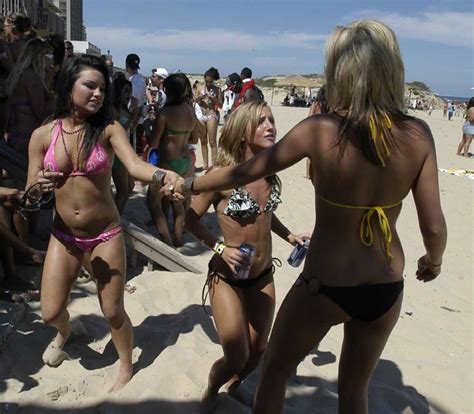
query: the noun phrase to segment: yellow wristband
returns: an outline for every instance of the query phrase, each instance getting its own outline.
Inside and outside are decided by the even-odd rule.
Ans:
[[[221,256],[226,246],[222,241],[217,241],[213,248],[213,250],[214,252],[220,256]]]

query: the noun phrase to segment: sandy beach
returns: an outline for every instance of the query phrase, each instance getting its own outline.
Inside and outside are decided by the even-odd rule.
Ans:
[[[207,375],[212,362],[222,355],[212,318],[201,309],[201,292],[211,252],[201,247],[186,234],[187,245],[181,250],[203,271],[201,275],[163,271],[147,271],[143,259],[137,269],[129,269],[128,278],[137,289],[133,294],[125,293],[126,309],[135,328],[135,344],[134,351],[135,373],[128,386],[114,394],[106,394],[118,368],[117,357],[91,281],[75,285],[68,310],[73,318],[78,318],[87,329],[87,336],[76,339],[65,346],[70,358],[57,368],[45,366],[40,357],[55,332],[41,322],[38,302],[26,305],[0,304],[0,335],[7,329],[13,315],[23,316],[5,344],[0,343],[0,413],[198,413],[200,397],[207,383]],[[433,283],[423,284],[415,279],[416,261],[424,252],[412,195],[406,197],[397,229],[406,254],[404,301],[400,317],[372,379],[369,392],[369,412],[386,414],[417,413],[472,413],[473,367],[472,307],[473,291],[473,179],[439,172],[442,203],[448,226],[448,246],[444,259],[442,274]],[[336,413],[338,357],[342,340],[342,325],[332,329],[320,345],[300,365],[287,390],[285,414]],[[279,174],[283,184],[283,202],[277,210],[278,216],[294,233],[312,231],[314,224],[314,191],[311,183],[305,177],[305,163],[301,162]],[[439,168],[463,170],[474,169],[474,160],[454,155],[461,136],[462,117],[454,117],[452,121],[442,118],[442,110],[434,110],[431,116],[417,112],[430,126],[436,142]],[[273,256],[281,259],[283,266],[276,271],[277,308],[300,271],[285,263],[292,247],[274,235]],[[280,137],[307,115],[307,109],[276,106],[282,99],[281,93],[274,96],[272,108]],[[144,204],[144,190],[136,185],[133,197],[126,207],[124,217],[153,233],[146,223],[150,218]],[[251,413],[250,409],[222,393],[219,397],[216,414]],[[244,390],[254,393],[259,374],[258,369],[245,381]],[[205,216],[206,224],[215,229],[215,218],[211,211]],[[265,97],[270,102],[271,90],[265,90]],[[197,166],[203,165],[199,150]],[[318,315],[300,315],[305,318]]]

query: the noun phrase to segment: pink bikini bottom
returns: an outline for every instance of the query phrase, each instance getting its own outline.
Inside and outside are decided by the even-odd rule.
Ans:
[[[59,241],[70,244],[79,249],[85,252],[93,250],[96,246],[111,239],[117,235],[122,232],[122,227],[118,226],[102,233],[95,237],[91,238],[87,238],[77,237],[59,230],[53,228],[53,234]]]

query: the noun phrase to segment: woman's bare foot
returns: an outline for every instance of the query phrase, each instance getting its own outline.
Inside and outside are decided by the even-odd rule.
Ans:
[[[202,397],[201,402],[200,414],[211,414],[214,410],[217,398],[218,393],[214,392],[211,392],[209,388],[207,388]]]
[[[64,360],[69,359],[69,355],[62,350],[67,341],[70,335],[71,331],[71,327],[69,325],[69,331],[64,335],[58,332],[56,336],[50,343],[44,352],[42,358],[44,363],[52,367],[56,367],[60,365]]]
[[[44,352],[42,358],[44,363],[50,366],[55,367],[59,366],[64,360],[69,359],[69,356],[63,349],[68,340],[86,334],[86,330],[82,324],[79,320],[73,320],[69,325],[69,331],[63,335],[59,331],[54,339],[53,339]]]
[[[114,384],[109,391],[109,393],[117,391],[123,388],[130,380],[132,376],[133,372],[133,365],[131,364],[121,364],[117,378]]]

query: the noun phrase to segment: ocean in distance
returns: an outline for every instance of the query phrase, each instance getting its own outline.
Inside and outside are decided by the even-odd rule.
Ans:
[[[458,102],[468,102],[470,98],[469,97],[465,97],[447,96],[439,95],[439,97],[446,101],[446,100]]]

